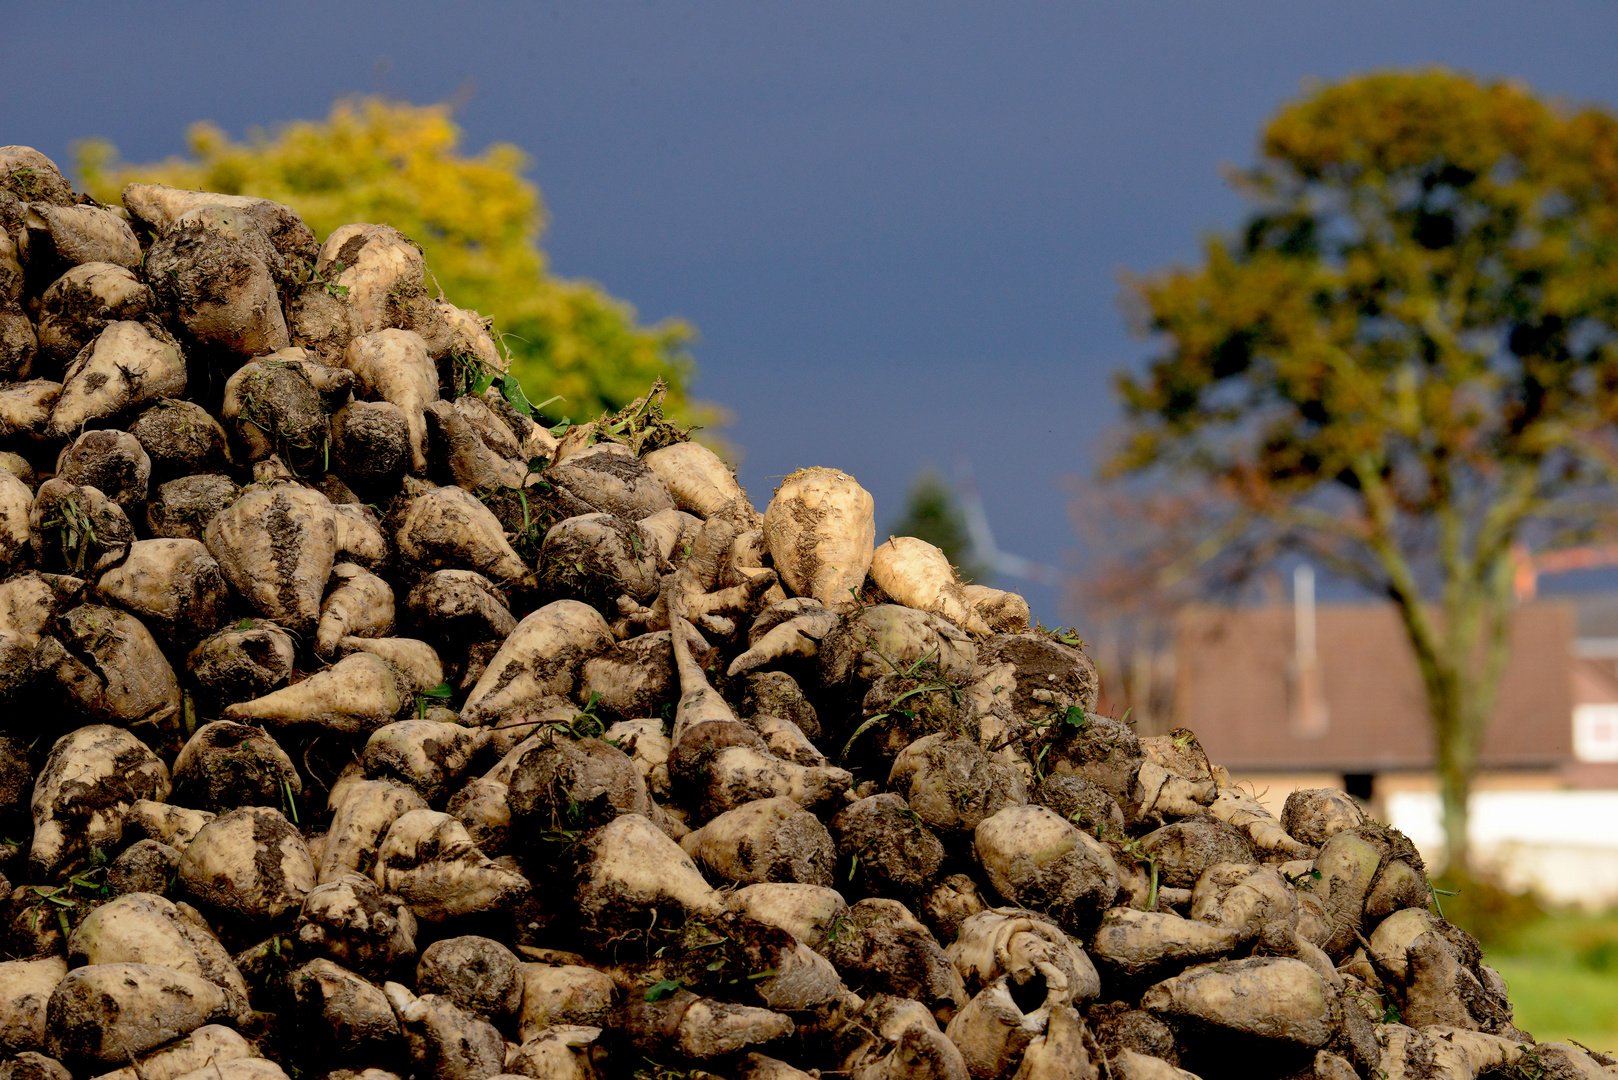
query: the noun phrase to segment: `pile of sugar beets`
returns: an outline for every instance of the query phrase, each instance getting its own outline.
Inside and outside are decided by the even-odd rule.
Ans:
[[[73,193],[52,161],[24,146],[0,148],[0,820],[0,1079],[281,1080],[285,1077],[769,1078],[1402,1078],[1618,1076],[1614,1059],[1515,1029],[1505,987],[1473,940],[1432,912],[1425,867],[1410,843],[1335,790],[1296,792],[1278,820],[1207,758],[1191,731],[1149,738],[1095,712],[1097,677],[1074,637],[1034,627],[1019,596],[960,583],[940,550],[910,537],[875,545],[872,498],[846,473],[811,467],[787,477],[761,515],[719,459],[662,416],[657,390],[618,413],[564,428],[538,426],[482,318],[433,296],[419,249],[388,225],[348,224],[321,243],[290,208],[262,200],[132,184],[115,207]]]

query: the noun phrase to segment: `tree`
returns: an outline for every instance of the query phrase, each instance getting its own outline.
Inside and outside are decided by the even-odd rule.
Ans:
[[[974,560],[974,548],[967,529],[966,521],[954,489],[936,472],[929,468],[920,473],[913,482],[908,497],[904,515],[890,527],[885,535],[909,536],[929,542],[942,550],[963,581],[986,583],[989,571]]]
[[[640,327],[633,308],[593,284],[550,276],[539,242],[545,215],[539,189],[521,176],[527,158],[510,144],[494,144],[475,156],[465,155],[448,105],[418,106],[373,97],[339,100],[324,122],[298,121],[238,144],[211,123],[197,123],[188,130],[189,157],[148,164],[123,164],[111,144],[98,140],[79,144],[77,165],[84,188],[101,200],[116,203],[125,184],[136,181],[268,198],[294,207],[321,238],[344,223],[373,222],[393,225],[421,246],[431,277],[453,303],[492,316],[518,376],[536,402],[559,394],[564,400],[546,411],[556,420],[589,418],[627,405],[661,377],[669,383],[666,411],[685,422],[713,420],[717,411],[690,401],[686,391],[695,369],[686,347],[693,335],[690,326],[678,320]]]
[[[1227,508],[1216,532],[1203,531],[1201,552],[1302,550],[1395,604],[1423,679],[1433,732],[1451,867],[1464,875],[1468,795],[1508,649],[1513,548],[1581,537],[1611,525],[1618,439],[1618,119],[1599,109],[1568,110],[1545,103],[1518,83],[1483,83],[1441,70],[1415,74],[1378,74],[1320,88],[1279,111],[1262,132],[1260,162],[1232,179],[1254,208],[1237,237],[1209,240],[1201,267],[1172,269],[1128,284],[1142,324],[1164,347],[1144,376],[1119,375],[1129,431],[1109,474],[1170,476],[1220,492]]]

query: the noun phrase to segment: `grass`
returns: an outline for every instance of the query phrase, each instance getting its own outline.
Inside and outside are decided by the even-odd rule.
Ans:
[[[1485,946],[1485,962],[1503,974],[1509,988],[1517,1026],[1531,1033],[1539,1042],[1576,1040],[1593,1049],[1618,1053],[1618,910],[1600,914],[1552,912],[1526,923],[1514,933]]]

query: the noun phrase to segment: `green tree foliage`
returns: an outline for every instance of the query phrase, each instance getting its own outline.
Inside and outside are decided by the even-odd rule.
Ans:
[[[1171,269],[1130,284],[1143,326],[1163,347],[1145,375],[1117,378],[1129,421],[1128,441],[1111,463],[1111,473],[1168,476],[1223,495],[1228,512],[1219,532],[1200,537],[1203,554],[1264,538],[1302,550],[1395,603],[1419,665],[1433,725],[1452,868],[1464,870],[1467,797],[1508,649],[1514,547],[1557,542],[1608,526],[1618,443],[1618,119],[1603,110],[1553,107],[1517,83],[1482,83],[1446,71],[1374,75],[1320,88],[1282,109],[1263,130],[1259,164],[1233,178],[1254,208],[1237,237],[1210,239],[1200,267]]]
[[[892,525],[886,535],[915,537],[939,547],[955,567],[961,580],[986,584],[989,571],[972,560],[973,549],[962,510],[954,489],[933,470],[927,469],[916,477],[909,492],[904,516]]]
[[[120,162],[112,145],[99,140],[79,144],[77,166],[84,187],[98,198],[115,204],[124,185],[136,181],[268,198],[296,208],[321,239],[343,223],[372,222],[393,225],[421,246],[432,278],[451,302],[492,317],[530,399],[564,398],[545,412],[578,420],[624,407],[662,377],[670,386],[665,406],[671,416],[688,422],[714,419],[714,410],[689,401],[686,391],[695,369],[686,347],[693,330],[681,320],[641,327],[632,308],[591,283],[553,277],[539,244],[546,217],[538,188],[522,176],[527,159],[514,145],[496,143],[473,157],[461,150],[461,133],[445,105],[418,106],[367,96],[339,101],[324,121],[298,121],[238,144],[214,125],[199,122],[188,131],[189,156],[146,165]]]

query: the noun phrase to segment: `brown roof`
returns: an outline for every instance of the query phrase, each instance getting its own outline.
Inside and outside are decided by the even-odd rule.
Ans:
[[[1211,757],[1232,770],[1291,769],[1353,773],[1432,767],[1432,743],[1421,679],[1397,615],[1392,605],[1319,605],[1316,622],[1319,688],[1326,707],[1324,730],[1309,734],[1298,714],[1298,680],[1294,675],[1294,616],[1290,605],[1247,610],[1196,606],[1183,610],[1176,619],[1176,722],[1195,731]],[[1481,757],[1486,767],[1552,766],[1571,758],[1573,608],[1564,602],[1526,604],[1515,612],[1511,656]]]
[[[1575,704],[1595,704],[1618,703],[1618,672],[1609,658],[1580,658],[1574,659],[1572,667],[1572,693]]]

